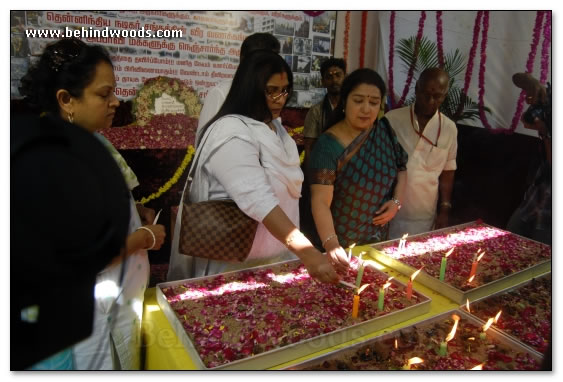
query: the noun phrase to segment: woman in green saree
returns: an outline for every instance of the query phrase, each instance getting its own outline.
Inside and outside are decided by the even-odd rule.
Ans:
[[[384,80],[372,69],[358,69],[347,76],[342,85],[340,103],[333,112],[332,125],[317,141],[313,149],[309,164],[312,200],[312,212],[317,230],[323,246],[338,269],[349,266],[344,249],[354,243],[363,244],[386,240],[388,233],[388,223],[401,207],[401,201],[406,180],[406,164],[408,158],[388,123],[380,121],[375,123],[386,91]]]

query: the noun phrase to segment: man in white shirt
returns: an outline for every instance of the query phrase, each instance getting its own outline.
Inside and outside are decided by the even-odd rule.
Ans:
[[[228,79],[220,82],[208,92],[202,109],[199,117],[196,138],[196,142],[199,142],[199,136],[203,127],[215,116],[224,102],[232,84],[232,79]],[[255,33],[247,37],[246,37],[241,46],[239,63],[253,51],[265,49],[280,53],[280,44],[278,39],[270,33]]]
[[[439,109],[448,92],[449,78],[444,70],[437,68],[429,68],[422,72],[415,88],[416,101],[413,105],[390,111],[385,115],[395,132],[399,142],[408,154],[407,173],[407,184],[401,209],[390,223],[390,238],[397,238],[406,233],[415,234],[445,227],[448,223],[456,164],[457,146],[457,128],[454,122],[440,112]]]

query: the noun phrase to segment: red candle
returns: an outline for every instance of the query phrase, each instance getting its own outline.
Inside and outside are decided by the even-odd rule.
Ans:
[[[478,261],[473,261],[469,277],[470,278],[476,274],[478,263]]]
[[[409,280],[407,286],[406,298],[409,300],[411,300],[412,294],[412,280]]]

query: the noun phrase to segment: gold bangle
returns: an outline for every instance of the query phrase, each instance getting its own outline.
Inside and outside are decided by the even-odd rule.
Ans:
[[[449,209],[453,208],[452,207],[452,204],[450,202],[444,201],[440,203],[440,207],[445,207]]]
[[[325,244],[329,241],[334,238],[337,238],[337,235],[334,233],[330,235],[322,242],[322,247],[325,248]]]

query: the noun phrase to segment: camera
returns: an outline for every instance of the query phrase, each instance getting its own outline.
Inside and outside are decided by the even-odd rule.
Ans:
[[[522,118],[523,121],[529,124],[533,124],[536,119],[536,118],[544,122],[545,122],[546,116],[544,106],[543,104],[533,104],[535,105],[530,105],[523,115]]]

